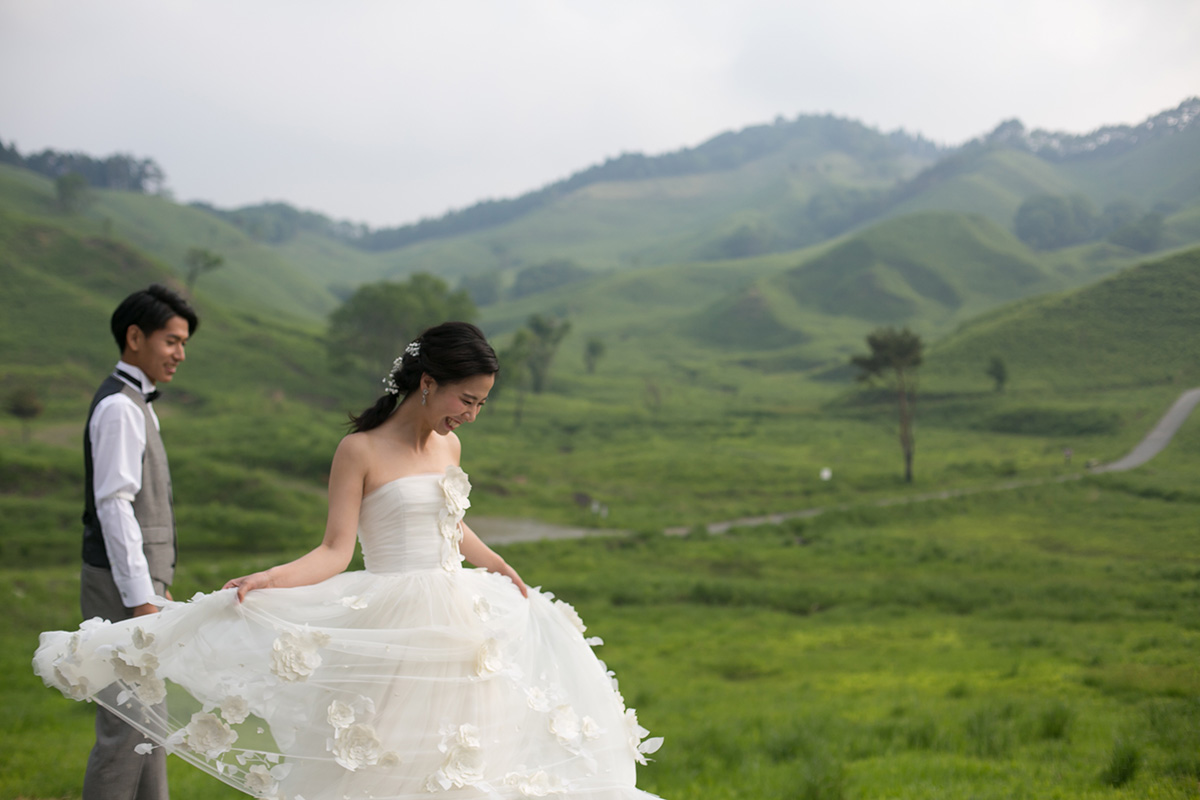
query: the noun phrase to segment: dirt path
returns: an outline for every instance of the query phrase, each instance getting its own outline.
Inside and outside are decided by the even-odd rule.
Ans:
[[[1145,438],[1128,454],[1115,462],[1097,467],[1091,470],[1096,473],[1123,471],[1138,467],[1152,459],[1166,447],[1186,419],[1200,402],[1200,388],[1195,388],[1183,393]]]
[[[939,500],[990,492],[1005,491],[1029,486],[1068,482],[1082,478],[1084,473],[1073,473],[1056,477],[1009,481],[987,486],[950,489],[896,498],[885,498],[865,503],[850,503],[791,511],[710,523],[704,527],[711,534],[723,533],[734,527],[749,527],[768,524],[777,524],[790,519],[812,518],[827,512],[846,510],[863,505],[881,507]],[[1129,470],[1147,463],[1165,448],[1190,414],[1200,403],[1200,387],[1184,392],[1141,442],[1122,459],[1090,469],[1090,473],[1115,472]],[[547,539],[579,538],[591,535],[623,535],[628,531],[605,529],[571,528],[533,521],[496,518],[471,518],[470,525],[486,542],[499,544]],[[663,531],[668,535],[684,535],[690,530],[686,527],[673,527]]]

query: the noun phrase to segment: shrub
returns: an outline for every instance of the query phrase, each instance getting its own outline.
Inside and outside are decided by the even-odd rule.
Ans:
[[[1130,782],[1135,776],[1141,761],[1141,755],[1140,750],[1136,743],[1124,738],[1118,738],[1115,742],[1109,758],[1109,763],[1102,772],[1100,778],[1104,784],[1114,787],[1120,787]]]

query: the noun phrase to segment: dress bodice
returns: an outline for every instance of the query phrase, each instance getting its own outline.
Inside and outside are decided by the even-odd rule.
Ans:
[[[386,483],[364,497],[360,510],[358,536],[362,545],[365,568],[372,573],[397,573],[442,568],[447,570],[460,569],[462,560],[458,545],[462,536],[460,524],[469,502],[470,485],[465,473],[453,465],[443,474],[430,473],[407,476]]]

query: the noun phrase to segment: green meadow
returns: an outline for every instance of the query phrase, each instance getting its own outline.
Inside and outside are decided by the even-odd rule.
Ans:
[[[1200,495],[1170,488],[1197,479],[1200,420],[1192,419],[1161,461],[1131,476],[1106,476],[885,508],[866,506],[782,525],[673,537],[656,533],[510,545],[502,551],[527,579],[576,604],[593,633],[607,640],[601,651],[642,723],[668,740],[651,766],[641,768],[641,785],[667,798],[1194,798],[1200,778],[1200,604],[1200,548],[1195,537]],[[27,667],[37,631],[75,625],[75,566],[6,568],[0,574],[12,621],[3,634],[8,722],[0,740],[7,764],[0,786],[3,797],[76,797],[89,742],[91,709],[43,688]],[[216,588],[226,577],[273,562],[286,553],[222,555],[188,544],[176,594]],[[176,798],[233,796],[180,762],[171,771]]]

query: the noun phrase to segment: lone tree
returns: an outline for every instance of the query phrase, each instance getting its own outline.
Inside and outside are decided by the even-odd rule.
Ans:
[[[224,257],[201,247],[190,247],[186,253],[184,260],[187,268],[186,283],[189,295],[193,290],[196,282],[201,274],[215,270],[224,264]]]
[[[536,395],[544,391],[548,378],[550,367],[559,345],[571,328],[569,320],[534,314],[528,320],[526,326],[532,335],[530,346],[530,352],[527,362],[532,383],[532,390]]]
[[[520,328],[514,334],[508,346],[498,355],[503,368],[498,375],[493,395],[503,392],[507,393],[510,389],[516,393],[514,405],[514,427],[519,427],[522,422],[524,401],[530,385],[530,374],[529,364],[533,349],[534,335],[528,328]]]
[[[425,329],[447,320],[473,322],[477,310],[465,290],[451,291],[447,283],[439,278],[425,273],[418,273],[402,284],[386,281],[362,285],[337,309],[330,315],[327,342],[328,352],[335,369],[343,372],[354,370],[383,377],[404,347]]]
[[[30,437],[30,421],[39,416],[43,410],[43,405],[35,390],[31,388],[23,388],[15,391],[10,395],[5,405],[6,411],[22,421],[23,439],[28,444]]]
[[[605,354],[606,350],[604,343],[601,339],[592,336],[586,343],[584,353],[584,361],[586,370],[588,374],[594,374],[597,363],[601,357]]]
[[[999,393],[1003,392],[1008,378],[1008,374],[1006,365],[1003,359],[998,356],[993,356],[990,361],[986,370],[986,374],[993,379],[995,386],[995,391]]]
[[[913,461],[915,449],[914,424],[917,370],[922,361],[923,343],[918,335],[905,328],[900,330],[888,327],[877,329],[867,336],[867,343],[871,354],[852,357],[851,364],[859,370],[859,379],[868,382],[877,379],[891,380],[897,393],[899,416],[899,438],[904,457],[906,483],[913,481]]]

